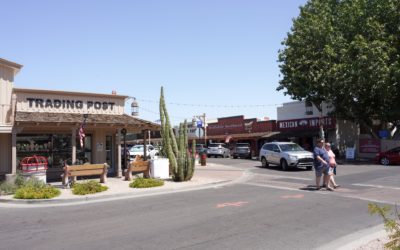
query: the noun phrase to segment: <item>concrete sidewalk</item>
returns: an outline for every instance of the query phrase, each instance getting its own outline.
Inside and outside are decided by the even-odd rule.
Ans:
[[[160,187],[146,188],[142,189],[132,188],[129,187],[129,181],[124,181],[124,178],[112,177],[107,179],[107,183],[105,184],[109,189],[104,192],[81,196],[72,194],[71,189],[65,188],[61,185],[61,182],[52,182],[51,185],[58,187],[61,191],[61,195],[52,199],[30,200],[14,199],[12,195],[4,196],[0,196],[0,204],[18,204],[22,205],[43,204],[72,204],[93,201],[101,202],[102,201],[146,196],[168,194],[178,192],[202,189],[228,184],[238,180],[244,177],[244,171],[239,169],[226,166],[208,163],[207,166],[196,165],[196,169],[192,180],[185,182],[174,182],[170,179],[165,180],[164,185]]]

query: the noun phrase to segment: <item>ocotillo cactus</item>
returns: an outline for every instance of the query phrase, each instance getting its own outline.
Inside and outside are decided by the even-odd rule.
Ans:
[[[173,180],[179,182],[183,181],[187,181],[191,179],[194,173],[195,157],[195,141],[193,141],[192,146],[192,155],[191,157],[188,148],[187,125],[186,119],[183,124],[180,124],[178,141],[178,143],[170,123],[169,116],[166,107],[165,103],[163,87],[161,87],[160,102],[160,111],[161,131],[161,135],[163,139],[163,151],[167,154],[171,167]]]

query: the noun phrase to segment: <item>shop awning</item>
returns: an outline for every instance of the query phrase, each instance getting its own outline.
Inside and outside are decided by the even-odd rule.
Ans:
[[[88,114],[86,121],[85,126],[113,126],[118,127],[125,128],[129,131],[140,131],[145,130],[158,131],[161,129],[160,125],[155,123],[151,122],[127,115],[128,114],[118,115],[94,114]],[[44,113],[36,112],[38,113],[28,112],[16,112],[15,121],[16,125],[25,124],[48,125],[77,125],[82,123],[85,119],[83,114],[57,113]]]
[[[318,137],[319,135],[319,130],[298,130],[300,131],[295,131],[273,132],[276,133],[268,136],[263,136],[263,138],[278,139],[276,140],[283,139],[287,139],[293,137]]]
[[[276,132],[270,131],[272,132],[264,132],[246,133],[238,134],[220,135],[215,135],[207,136],[207,139],[211,139],[225,140],[228,136],[230,137],[229,140],[245,139],[249,139],[266,138],[274,135],[280,132]]]

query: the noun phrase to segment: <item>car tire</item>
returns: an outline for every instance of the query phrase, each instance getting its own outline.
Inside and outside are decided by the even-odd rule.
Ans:
[[[269,164],[265,157],[262,157],[261,160],[262,167],[265,168],[269,167]]]
[[[289,167],[286,160],[284,159],[282,159],[281,162],[281,164],[280,164],[283,171],[288,171],[289,169]]]
[[[233,159],[237,159],[238,157],[237,156],[233,156]]]
[[[314,168],[311,166],[307,166],[306,169],[310,171]]]
[[[382,157],[380,160],[380,163],[383,165],[389,165],[390,164],[390,160],[386,157]]]

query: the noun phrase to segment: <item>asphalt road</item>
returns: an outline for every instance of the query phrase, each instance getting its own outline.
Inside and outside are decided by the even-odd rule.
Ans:
[[[323,248],[335,241],[361,230],[373,227],[382,223],[380,217],[368,215],[368,202],[375,201],[391,203],[399,199],[399,166],[387,167],[364,165],[340,165],[338,171],[337,182],[343,186],[334,192],[322,191],[313,191],[314,173],[306,170],[284,172],[274,168],[262,169],[257,161],[225,159],[208,159],[214,163],[227,164],[250,172],[249,178],[243,182],[218,188],[171,194],[73,206],[66,206],[31,208],[0,208],[0,249],[164,249],[314,249]]]

